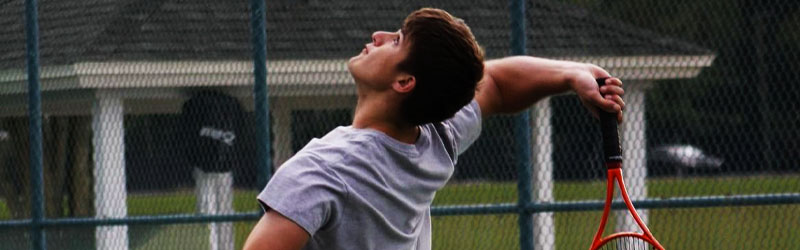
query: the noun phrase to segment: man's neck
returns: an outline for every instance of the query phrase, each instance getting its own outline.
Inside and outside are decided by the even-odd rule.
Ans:
[[[416,142],[420,132],[418,126],[409,124],[405,122],[401,122],[397,115],[395,110],[391,106],[384,102],[379,102],[383,99],[373,99],[359,98],[355,112],[352,127],[360,129],[368,128],[379,131],[401,142],[412,144]]]

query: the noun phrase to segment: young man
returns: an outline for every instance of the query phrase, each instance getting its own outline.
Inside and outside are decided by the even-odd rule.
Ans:
[[[620,97],[623,93],[619,79],[611,78],[599,89],[594,78],[609,77],[608,73],[596,66],[571,62],[549,60],[523,56],[483,62],[483,54],[466,24],[439,9],[421,9],[410,14],[398,32],[376,32],[360,54],[350,59],[348,66],[357,86],[358,101],[352,126],[335,128],[322,138],[312,140],[292,158],[282,165],[258,198],[266,213],[253,229],[245,245],[245,249],[431,249],[431,227],[430,206],[436,191],[444,186],[451,175],[458,155],[479,137],[482,118],[497,113],[520,112],[545,96],[573,90],[593,113],[597,107],[609,112],[620,112],[625,105]]]

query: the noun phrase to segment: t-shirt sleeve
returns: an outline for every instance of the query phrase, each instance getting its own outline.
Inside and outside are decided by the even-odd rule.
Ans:
[[[340,179],[323,167],[326,162],[307,154],[305,155],[297,155],[285,163],[275,174],[264,189],[257,197],[264,211],[273,210],[281,214],[296,223],[313,236],[317,231],[335,221],[337,213],[341,211],[341,205],[346,197],[346,191]]]
[[[480,108],[477,101],[473,99],[470,103],[460,110],[451,118],[445,121],[444,123],[449,129],[452,135],[456,149],[457,155],[461,154],[471,146],[480,135],[482,127],[481,123],[482,121]]]

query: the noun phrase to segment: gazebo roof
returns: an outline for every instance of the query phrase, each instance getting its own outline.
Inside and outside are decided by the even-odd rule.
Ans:
[[[251,57],[249,11],[247,1],[181,0],[152,1],[148,0],[104,0],[90,1],[40,0],[40,53],[43,66],[68,65],[81,62],[136,61],[248,61]],[[489,57],[500,57],[508,54],[510,21],[506,2],[490,0],[454,1],[432,4],[428,1],[314,0],[267,0],[267,52],[269,60],[343,59],[355,55],[365,43],[369,42],[371,33],[377,30],[397,30],[406,15],[419,7],[431,6],[445,9],[468,23]],[[546,1],[527,1],[527,48],[529,54],[546,57],[575,57],[709,55],[710,51],[695,45],[632,26],[570,5]],[[24,69],[25,51],[23,1],[2,1],[0,5],[0,69]]]

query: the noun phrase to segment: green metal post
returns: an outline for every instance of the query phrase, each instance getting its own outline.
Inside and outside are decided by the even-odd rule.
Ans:
[[[45,235],[42,226],[42,221],[44,218],[44,207],[43,174],[42,129],[40,81],[39,74],[40,67],[39,63],[38,40],[38,25],[37,4],[36,0],[25,0],[26,29],[27,73],[28,86],[29,145],[31,192],[31,225],[30,230],[32,249],[45,249]]]
[[[529,112],[524,111],[515,119],[514,126],[514,133],[517,137],[516,144],[516,154],[518,157],[517,165],[518,173],[518,208],[519,216],[518,220],[520,231],[520,248],[524,250],[533,250],[533,221],[532,213],[526,210],[524,207],[532,201],[531,153],[530,138],[531,134]],[[522,0],[511,0],[510,4],[511,28],[511,43],[512,55],[526,55],[525,27],[525,2]]]
[[[256,123],[257,164],[258,174],[257,185],[262,189],[271,177],[271,154],[270,145],[271,141],[270,134],[270,119],[268,99],[266,56],[265,4],[265,0],[250,0],[251,12],[251,21],[253,54],[254,76],[254,96]]]

